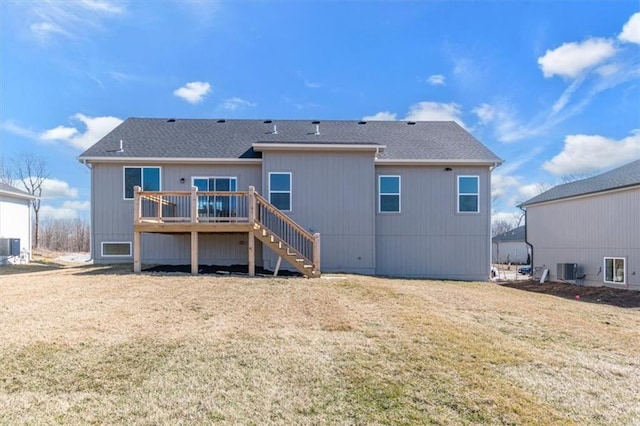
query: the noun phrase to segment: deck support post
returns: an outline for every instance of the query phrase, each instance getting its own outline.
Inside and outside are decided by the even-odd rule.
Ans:
[[[249,276],[255,276],[255,236],[253,230],[248,233],[248,272]]]
[[[197,275],[198,273],[198,231],[192,231],[191,234],[191,275]]]
[[[134,263],[133,265],[134,273],[141,273],[141,261],[140,257],[141,251],[141,239],[140,232],[134,232],[133,251]]]
[[[321,267],[320,263],[321,261],[320,238],[320,233],[315,233],[313,236],[314,240],[313,249],[313,264],[317,271],[321,271]]]

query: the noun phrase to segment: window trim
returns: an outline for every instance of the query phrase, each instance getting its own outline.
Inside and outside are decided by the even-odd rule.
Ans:
[[[457,195],[456,200],[456,213],[461,214],[480,214],[480,175],[457,175],[456,184],[456,191]],[[475,195],[477,198],[477,207],[476,211],[460,211],[460,199],[461,195]],[[477,184],[477,193],[460,192],[460,182],[461,178],[476,178]]]
[[[603,259],[603,282],[609,284],[622,285],[626,285],[627,271],[627,257],[621,257],[605,256]],[[615,260],[623,260],[623,281],[607,281],[607,267],[606,269],[607,260],[612,260],[614,263],[612,272],[613,276],[612,278],[615,280]]]
[[[159,172],[158,171],[159,181],[159,187],[158,191],[162,191],[162,167],[158,166],[123,166],[122,172],[123,182],[122,188],[123,200],[133,200],[135,197],[129,198],[126,197],[126,169],[141,169],[141,188],[144,188],[144,174],[143,169],[150,168],[157,168]]]
[[[110,257],[117,258],[132,257],[132,242],[130,241],[102,241],[101,244],[101,257]],[[122,254],[116,255],[105,254],[104,249],[105,244],[127,244],[129,247],[129,254],[127,255]]]
[[[401,202],[402,198],[401,194],[402,190],[402,182],[401,175],[378,175],[378,213],[383,214],[397,214],[402,212]],[[382,204],[381,200],[383,195],[398,195],[398,210],[394,211],[382,211]],[[398,178],[398,193],[381,193],[381,182],[382,178]]]
[[[289,212],[293,211],[293,202],[292,191],[293,187],[292,176],[292,172],[268,172],[268,185],[269,203],[273,204],[272,201],[272,193],[289,194],[289,210],[279,209],[284,212]],[[271,176],[275,174],[289,175],[289,191],[271,191]]]

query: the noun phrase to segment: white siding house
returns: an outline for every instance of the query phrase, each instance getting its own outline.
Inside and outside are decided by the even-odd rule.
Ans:
[[[529,258],[529,249],[525,241],[525,227],[523,226],[503,233],[492,238],[492,259],[493,263],[512,264],[524,264],[528,262]]]
[[[640,290],[640,159],[626,165],[594,177],[557,186],[525,202],[521,206],[526,209],[526,228],[527,242],[533,246],[533,266],[550,270],[550,279],[591,286],[607,286]]]
[[[0,264],[6,264],[25,263],[29,261],[31,253],[32,226],[31,215],[32,210],[31,204],[35,197],[23,191],[8,185],[0,184]]]

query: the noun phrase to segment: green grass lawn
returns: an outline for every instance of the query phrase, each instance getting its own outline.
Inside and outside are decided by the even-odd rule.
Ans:
[[[640,311],[558,298],[489,284],[390,279],[350,276],[316,280],[298,279],[131,274],[120,268],[66,268],[0,276],[0,424],[192,424],[196,423],[269,424],[640,424]]]

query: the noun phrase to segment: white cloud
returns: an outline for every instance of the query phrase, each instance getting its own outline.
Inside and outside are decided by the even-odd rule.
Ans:
[[[454,121],[463,127],[466,128],[465,124],[460,117],[461,113],[460,106],[455,103],[420,102],[411,106],[405,120],[414,121]]]
[[[79,217],[81,213],[88,212],[90,209],[90,201],[64,201],[60,207],[56,207],[46,204],[42,204],[40,210],[40,217],[42,221],[60,219],[74,219]]]
[[[56,36],[61,36],[72,39],[80,37],[91,31],[105,28],[105,20],[124,14],[126,10],[123,1],[91,0],[68,0],[63,2],[53,1],[25,2],[24,7],[28,7],[27,11],[30,15],[30,23],[29,27],[32,33],[41,41],[47,41]]]
[[[72,138],[78,133],[77,129],[71,127],[67,127],[60,125],[58,127],[44,131],[40,136],[41,139],[46,141],[55,140],[67,140]]]
[[[256,103],[245,100],[238,97],[234,97],[225,100],[223,104],[223,108],[228,110],[233,111],[243,107],[255,107]]]
[[[71,208],[78,211],[89,211],[90,209],[90,201],[64,201],[63,203],[63,207],[67,208]]]
[[[618,38],[620,41],[633,43],[640,44],[640,12],[636,12],[638,13],[633,14],[630,18],[625,24],[622,31],[618,36]]]
[[[396,119],[396,113],[392,113],[387,111],[382,111],[384,112],[379,112],[373,115],[363,117],[363,121],[395,121]]]
[[[472,112],[476,114],[480,120],[481,124],[485,125],[494,120],[496,113],[495,108],[491,105],[483,102],[480,106],[473,108]]]
[[[536,184],[531,184],[523,185],[518,188],[518,191],[524,201],[528,200],[541,193],[544,188],[544,185],[538,183]]]
[[[185,84],[185,86],[179,88],[174,91],[174,95],[183,99],[190,103],[195,104],[201,102],[204,98],[210,91],[211,87],[210,83],[206,82],[197,82],[189,82]]]
[[[122,123],[121,119],[112,116],[92,117],[77,113],[72,117],[85,125],[86,129],[84,133],[73,127],[59,126],[55,128],[44,131],[39,136],[41,140],[48,141],[62,141],[75,148],[82,149],[86,149],[92,145]]]
[[[584,173],[618,166],[640,157],[640,130],[635,130],[631,135],[618,141],[598,135],[569,135],[565,137],[565,144],[562,152],[543,164],[544,169],[557,176]]]
[[[571,83],[567,89],[561,94],[560,98],[556,101],[552,107],[552,114],[555,114],[561,111],[567,104],[571,98],[572,94],[579,88],[583,81],[583,78],[578,78]]]
[[[564,44],[553,50],[547,50],[544,56],[538,58],[538,63],[542,70],[545,77],[551,77],[555,75],[572,78],[575,78],[588,69],[601,63],[615,54],[616,50],[612,40],[601,38],[590,38],[581,43],[573,42]]]
[[[445,76],[440,74],[435,74],[428,77],[427,82],[432,85],[444,85],[445,83]]]
[[[48,178],[43,181],[42,186],[42,199],[70,198],[78,198],[78,189],[69,186],[67,182],[52,178]]]
[[[23,127],[12,120],[7,120],[2,123],[1,127],[2,129],[19,136],[31,139],[38,139],[39,137],[37,133],[32,130]]]
[[[620,71],[620,66],[617,64],[611,63],[613,64],[607,64],[597,68],[595,71],[598,75],[604,78],[613,76],[614,75]]]

